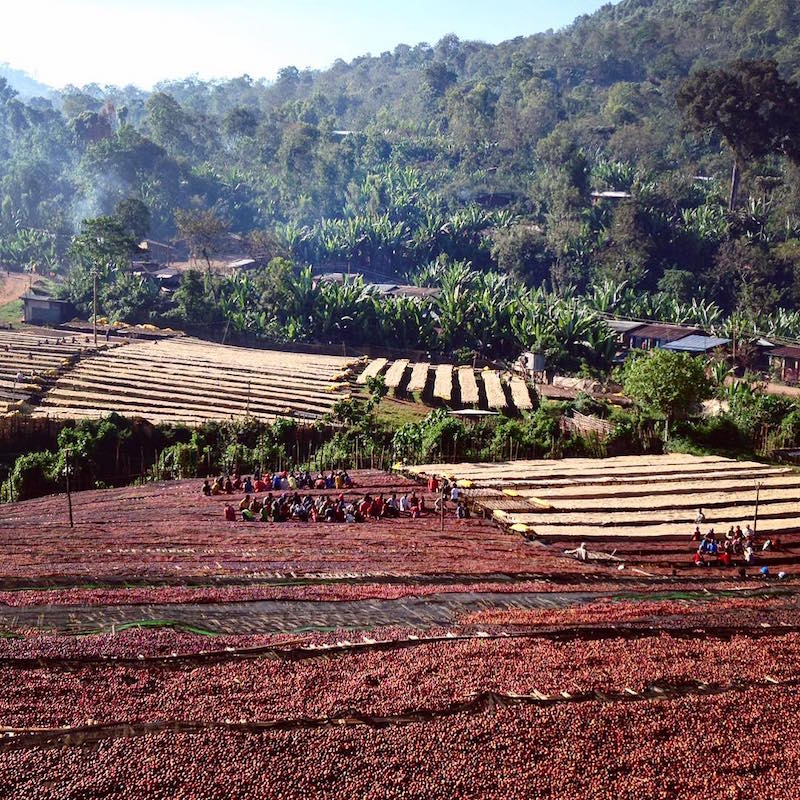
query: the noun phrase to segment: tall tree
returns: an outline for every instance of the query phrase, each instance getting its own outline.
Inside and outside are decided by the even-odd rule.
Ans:
[[[737,60],[728,68],[699,70],[682,84],[676,95],[677,103],[691,126],[700,131],[719,135],[731,149],[734,157],[729,198],[729,210],[735,209],[741,166],[751,159],[773,153],[784,153],[795,159],[800,153],[797,136],[800,131],[800,86],[781,77],[776,62],[769,60]]]
[[[664,440],[668,440],[670,421],[685,417],[703,400],[710,395],[710,385],[702,360],[687,354],[657,348],[650,353],[631,358],[625,366],[624,379],[624,392],[647,409],[665,418]]]
[[[197,210],[178,209],[175,213],[175,223],[178,237],[186,241],[191,258],[195,259],[202,256],[210,267],[210,260],[224,234],[228,231],[229,227],[228,223],[212,210],[201,209]]]

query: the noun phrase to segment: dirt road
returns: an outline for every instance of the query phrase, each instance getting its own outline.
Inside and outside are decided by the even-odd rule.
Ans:
[[[18,299],[27,291],[31,277],[25,274],[15,273],[6,274],[5,272],[0,272],[0,307]]]

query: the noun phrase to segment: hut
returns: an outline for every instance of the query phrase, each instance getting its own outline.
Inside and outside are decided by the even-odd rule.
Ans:
[[[770,370],[775,377],[785,383],[796,383],[800,382],[800,346],[796,345],[784,345],[771,349],[768,354],[769,358]]]

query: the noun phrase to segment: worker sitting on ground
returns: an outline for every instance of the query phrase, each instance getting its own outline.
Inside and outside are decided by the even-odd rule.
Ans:
[[[210,483],[208,479],[206,479],[203,484],[202,491],[203,495],[210,496],[212,492]]]
[[[407,493],[404,493],[400,499],[399,504],[399,512],[402,514],[410,514],[410,504],[409,499]]]
[[[211,494],[216,496],[221,494],[223,486],[222,487],[222,482],[221,478],[216,478],[213,483],[211,489]]]
[[[234,486],[229,476],[225,481],[224,486],[224,494],[233,494],[234,490]]]
[[[257,496],[252,499],[250,509],[253,514],[257,514],[261,511],[262,507],[262,503]]]
[[[579,546],[572,550],[566,550],[564,551],[566,555],[574,555],[578,560],[583,561],[588,561],[588,551],[586,547],[585,543],[581,542]]]
[[[381,494],[374,499],[370,509],[370,515],[376,519],[380,518],[383,514],[384,507],[385,503],[384,499],[383,494]]]
[[[469,509],[463,500],[459,502],[457,507],[456,514],[458,519],[469,519],[470,515]]]
[[[256,521],[256,515],[248,508],[246,508],[241,511],[243,521],[253,522]]]
[[[241,501],[239,505],[239,510],[241,511],[247,509],[249,510],[251,505],[251,499],[250,494],[246,494],[244,498]]]
[[[254,487],[250,477],[245,477],[243,485],[243,489],[245,493],[249,494],[254,492]]]
[[[236,521],[236,514],[235,510],[231,504],[227,504],[224,510],[224,514],[226,521]]]
[[[400,512],[399,504],[396,493],[392,493],[391,497],[386,502],[384,506],[383,513],[385,517],[398,517]]]
[[[256,493],[265,492],[271,487],[271,483],[268,487],[262,477],[258,477],[254,483],[254,490]]]
[[[265,502],[262,506],[259,517],[260,521],[265,522],[269,522],[271,518],[272,504]]]

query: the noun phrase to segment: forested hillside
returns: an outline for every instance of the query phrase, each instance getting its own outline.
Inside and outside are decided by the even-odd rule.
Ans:
[[[451,261],[511,275],[518,284],[563,296],[577,292],[595,297],[591,307],[684,318],[687,304],[714,303],[720,316],[735,312],[759,320],[800,302],[800,172],[799,167],[800,15],[793,0],[623,0],[563,29],[492,45],[446,37],[436,44],[398,45],[394,51],[355,59],[318,72],[285,67],[271,85],[244,77],[214,84],[193,80],[163,84],[150,94],[131,87],[68,87],[49,100],[21,101],[0,78],[0,260],[38,268],[75,267],[69,290],[74,300],[86,300],[88,259],[100,256],[71,242],[86,218],[115,214],[124,235],[186,240],[196,256],[213,251],[215,235],[226,230],[245,235],[248,249],[264,257],[284,256],[296,266],[333,264],[438,284]],[[106,290],[104,311],[119,317],[161,313],[151,286],[133,298],[130,284]],[[246,285],[239,309],[256,333],[292,338],[284,320],[275,321],[252,288]],[[702,91],[733,94],[714,119],[702,119]],[[591,194],[611,189],[632,197],[602,201]],[[769,104],[745,108],[744,97],[772,97]],[[733,160],[739,167],[734,198],[728,197]],[[685,80],[699,71],[703,79],[686,89]],[[194,322],[183,306],[171,315]],[[229,318],[230,307],[203,313]],[[462,270],[472,285],[485,279]],[[703,74],[702,69],[726,69],[725,74]]]

